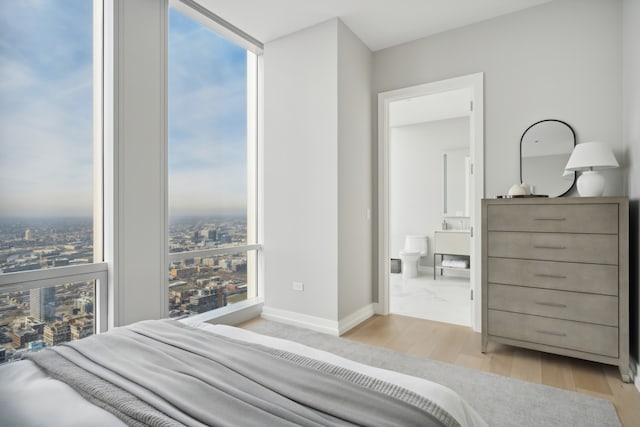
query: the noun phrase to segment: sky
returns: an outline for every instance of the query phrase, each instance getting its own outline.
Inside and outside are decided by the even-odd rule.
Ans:
[[[91,2],[86,0],[62,1],[26,0],[22,1],[1,1],[0,6],[0,216],[83,215],[91,213],[92,171],[92,41]]]
[[[23,0],[0,2],[0,217],[90,216],[92,212],[92,187],[93,151],[92,134],[92,2],[87,0]],[[218,36],[212,31],[171,10],[169,40],[169,215],[235,213],[244,212],[246,204],[246,51]]]
[[[246,157],[246,50],[226,40],[210,30],[171,9],[169,19],[169,213],[174,215],[246,212]]]

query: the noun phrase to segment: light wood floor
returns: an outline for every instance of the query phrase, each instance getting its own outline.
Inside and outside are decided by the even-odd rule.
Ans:
[[[640,427],[640,393],[633,384],[624,384],[616,367],[492,343],[490,343],[487,354],[482,354],[480,350],[481,334],[473,332],[471,328],[397,315],[372,317],[345,334],[343,338],[387,348],[414,355],[446,362],[522,380],[548,385],[610,400],[615,406],[624,427]]]

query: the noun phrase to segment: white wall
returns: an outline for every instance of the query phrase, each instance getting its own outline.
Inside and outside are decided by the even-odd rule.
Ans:
[[[621,1],[565,0],[553,2],[374,53],[374,93],[480,72],[485,72],[485,196],[492,197],[505,193],[512,184],[519,181],[519,143],[522,132],[536,121],[551,118],[567,121],[576,131],[578,142],[597,140],[609,143],[620,160],[622,154],[621,111]],[[607,191],[608,195],[623,194],[622,171],[616,170]]]
[[[631,206],[630,219],[630,283],[631,311],[630,315],[631,327],[631,353],[637,364],[640,359],[640,278],[640,249],[640,211],[639,207],[640,201],[640,42],[640,0],[624,0],[623,5],[623,131],[626,154],[626,163],[628,171],[627,186]],[[636,377],[636,384],[640,389],[640,381]]]
[[[311,327],[321,325],[328,332],[337,333],[340,328],[339,321],[372,304],[371,222],[366,217],[371,204],[371,53],[339,20],[334,19],[266,44],[264,51],[265,76],[264,231],[265,293],[265,314],[278,315],[281,320],[303,323]],[[304,283],[304,292],[292,291],[293,281]]]
[[[371,138],[372,117],[371,112],[372,92],[372,52],[342,22],[338,21],[338,189],[339,223],[338,227],[339,245],[338,261],[339,265],[339,305],[338,320],[342,319],[372,303],[372,229],[371,212],[372,204],[371,153],[372,149]]]
[[[338,148],[337,144],[338,128],[337,21],[332,20],[266,44],[264,48],[264,231],[265,307],[295,312],[326,319],[337,320],[338,312]],[[292,281],[304,282],[304,292],[292,291]]]
[[[166,50],[167,2],[154,0],[114,0],[105,13],[107,34],[113,33],[113,37],[105,36],[106,63],[105,82],[114,79],[113,91],[105,90],[105,200],[105,259],[109,264],[110,324],[118,326],[145,319],[157,319],[167,315],[167,283],[166,158],[167,137],[166,130]]]
[[[458,118],[424,123],[415,125],[390,128],[389,160],[390,236],[389,235],[390,252],[391,258],[399,258],[399,253],[404,247],[405,235],[424,234],[429,237],[429,249],[427,257],[421,260],[421,265],[433,265],[434,231],[442,229],[443,213],[442,198],[443,178],[442,155],[443,151],[469,146],[469,117]],[[446,219],[456,225],[459,219]]]

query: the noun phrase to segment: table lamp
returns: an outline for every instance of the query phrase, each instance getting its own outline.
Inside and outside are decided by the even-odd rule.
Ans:
[[[565,173],[575,171],[583,171],[577,181],[578,194],[584,197],[598,197],[603,195],[605,184],[605,178],[600,174],[599,170],[618,167],[619,165],[615,158],[611,149],[607,144],[600,142],[587,142],[576,145],[565,168]]]

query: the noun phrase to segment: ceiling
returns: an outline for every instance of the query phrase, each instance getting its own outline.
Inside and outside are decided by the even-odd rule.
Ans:
[[[325,21],[332,18],[338,17],[373,51],[396,45],[545,3],[552,0],[353,0],[196,0],[214,13],[263,43],[267,43],[283,36]]]

